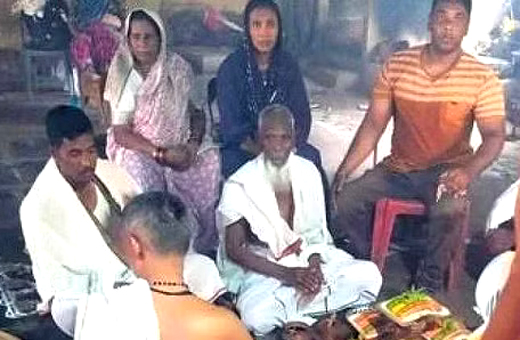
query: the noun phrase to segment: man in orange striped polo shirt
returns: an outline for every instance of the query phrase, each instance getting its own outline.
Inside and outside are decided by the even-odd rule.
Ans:
[[[490,69],[462,51],[461,42],[467,32],[471,10],[471,0],[434,0],[429,18],[430,43],[397,53],[389,59],[375,84],[370,107],[349,149],[336,174],[333,186],[336,206],[336,215],[330,228],[338,246],[342,244],[357,257],[366,258],[370,257],[372,227],[375,202],[384,197],[421,200],[426,204],[429,215],[426,255],[421,261],[415,279],[415,285],[434,291],[440,290],[451,255],[453,234],[460,222],[460,209],[470,182],[495,160],[502,148],[505,136],[503,91],[500,82]],[[347,179],[375,148],[385,128],[393,116],[394,120],[391,154],[373,169],[357,180],[346,184]],[[471,131],[475,122],[483,138],[481,146],[474,153],[469,143]],[[440,185],[444,193],[440,201],[436,197]]]

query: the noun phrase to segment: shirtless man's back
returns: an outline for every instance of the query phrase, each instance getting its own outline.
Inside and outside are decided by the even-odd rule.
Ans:
[[[160,294],[154,294],[153,299],[160,327],[161,340],[251,340],[252,338],[238,318],[230,311],[224,308],[213,305],[192,295],[180,296],[168,296]]]

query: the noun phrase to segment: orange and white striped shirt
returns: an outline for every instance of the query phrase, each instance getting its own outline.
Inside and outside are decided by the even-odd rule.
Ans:
[[[422,55],[426,46],[419,46],[395,54],[388,60],[376,82],[373,92],[374,101],[380,98],[392,100],[394,107],[394,126],[391,154],[382,161],[391,171],[406,172],[427,169],[433,165],[464,162],[473,152],[469,142],[474,122],[481,122],[491,119],[504,120],[505,112],[502,85],[491,69],[469,54],[463,53],[459,59],[448,71],[433,79],[422,67]]]

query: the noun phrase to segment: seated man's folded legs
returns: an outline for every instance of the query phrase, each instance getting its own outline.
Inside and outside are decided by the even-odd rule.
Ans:
[[[382,282],[382,277],[376,265],[369,261],[357,260],[337,248],[334,254],[335,260],[323,265],[323,272],[328,286],[323,288],[311,301],[299,300],[301,296],[295,288],[282,285],[278,280],[254,274],[248,279],[247,288],[240,293],[237,305],[243,320],[248,329],[259,335],[264,335],[289,322],[302,322],[311,325],[317,320],[312,316],[316,316],[350,307],[358,307],[374,302],[379,292]]]
[[[356,260],[341,250],[337,249],[334,253],[334,260],[327,262],[322,268],[326,283],[326,285],[310,305],[305,309],[305,313],[318,314],[323,314],[328,312],[337,311],[347,308],[358,307],[373,303],[379,293],[382,283],[382,276],[378,268],[373,262],[362,260]],[[325,298],[327,299],[326,305]]]
[[[367,172],[360,178],[346,184],[338,194],[336,201],[336,211],[333,217],[330,226],[331,233],[337,245],[356,257],[357,258],[366,259],[370,258],[372,234],[372,229],[375,207],[375,203],[380,199],[387,197],[406,199],[415,199],[416,195],[410,182],[407,175],[388,171],[383,165],[378,165],[374,169]]]
[[[275,293],[279,289],[292,291],[288,296],[294,295],[294,289],[287,287],[283,287],[280,282],[272,278],[263,277],[262,275],[254,275],[248,279],[250,286],[238,295],[237,307],[240,313],[242,320],[248,329],[256,335],[265,335],[272,331],[277,327],[283,326],[287,321],[288,312],[284,303],[278,299]],[[253,284],[251,280],[257,281]]]
[[[328,308],[334,310],[341,309],[347,307],[356,307],[361,306],[375,302],[382,285],[382,276],[378,268],[373,262],[361,260],[352,260],[348,262],[342,261],[338,261],[336,265],[330,266],[331,269],[334,269],[334,286],[332,289],[332,298]],[[353,301],[352,297],[356,297]]]

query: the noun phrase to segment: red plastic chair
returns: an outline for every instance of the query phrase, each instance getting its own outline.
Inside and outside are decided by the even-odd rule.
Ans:
[[[395,220],[398,215],[424,215],[426,212],[426,208],[422,202],[417,201],[403,200],[386,198],[379,200],[376,204],[373,231],[371,259],[378,267],[382,271],[383,271],[393,230]],[[468,235],[469,225],[469,202],[465,208],[464,220],[457,236],[458,239],[456,243],[455,251],[449,265],[448,283],[447,285],[449,290],[454,289],[460,281],[460,277],[464,269],[466,246],[466,240]]]

